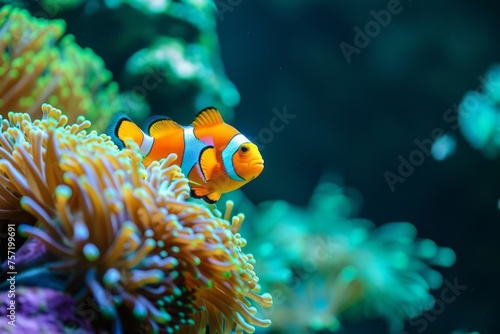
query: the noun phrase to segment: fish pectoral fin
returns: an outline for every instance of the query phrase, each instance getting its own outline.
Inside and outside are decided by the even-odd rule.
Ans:
[[[150,136],[154,137],[158,137],[159,135],[163,135],[167,133],[171,133],[173,131],[180,131],[184,129],[177,123],[171,119],[165,116],[158,116],[160,117],[153,118],[150,122],[148,128],[148,132]]]
[[[220,113],[215,107],[207,107],[199,112],[194,119],[191,125],[194,127],[209,126],[211,126],[224,123],[224,122]]]
[[[218,164],[216,157],[215,150],[213,146],[207,146],[202,150],[200,154],[199,161],[200,166],[205,182],[207,182],[211,180],[212,179],[215,168]]]
[[[222,194],[218,192],[211,192],[207,187],[199,186],[201,187],[196,186],[192,186],[194,187],[191,187],[191,197],[196,198],[200,198],[204,200],[206,202],[212,204],[218,201],[220,198]]]
[[[218,192],[213,192],[203,197],[203,200],[205,200],[205,202],[212,204],[218,201],[220,198],[222,194]]]
[[[202,186],[192,186],[191,189],[191,196],[195,198],[202,198],[210,194],[210,190],[206,187]]]

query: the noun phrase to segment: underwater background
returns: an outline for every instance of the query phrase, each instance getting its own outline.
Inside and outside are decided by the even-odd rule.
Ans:
[[[258,308],[259,318],[272,320],[272,326],[255,330],[264,333],[500,333],[499,314],[500,244],[500,108],[500,5],[494,1],[409,0],[359,1],[297,0],[183,0],[62,0],[2,1],[0,83],[1,113],[5,120],[9,111],[32,113],[46,102],[63,111],[76,110],[71,125],[82,109],[97,131],[104,131],[113,113],[122,111],[140,124],[153,115],[166,115],[186,126],[200,110],[213,104],[227,121],[258,145],[266,165],[260,176],[239,190],[224,195],[216,207],[223,212],[225,200],[235,201],[235,210],[247,216],[240,232],[246,240],[245,252],[254,254],[261,292],[273,295],[272,308]],[[19,65],[18,74],[9,77],[8,56],[16,47],[7,45],[17,36],[6,38],[14,23],[13,7],[26,9],[21,15],[59,21],[53,37],[40,38],[39,48]],[[15,91],[24,68],[50,58],[38,76],[64,78],[65,82],[50,92],[43,93],[50,79],[41,79],[31,98],[22,100]],[[92,50],[96,55],[76,56],[75,45]],[[2,261],[7,257],[6,244],[2,244]],[[3,206],[1,220],[10,221]],[[67,326],[68,334],[82,328]],[[64,34],[75,36],[57,42]]]

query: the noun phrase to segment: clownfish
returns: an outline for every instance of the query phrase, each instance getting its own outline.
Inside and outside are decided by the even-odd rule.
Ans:
[[[222,194],[235,190],[257,177],[262,171],[264,167],[264,162],[257,146],[232,126],[224,122],[218,110],[211,106],[200,111],[189,126],[182,126],[166,116],[160,116],[153,119],[147,127],[147,133],[143,131],[129,117],[122,115],[117,115],[108,128],[108,133],[118,147],[126,147],[127,141],[131,140],[139,146],[140,153],[143,157],[143,164],[147,167],[154,161],[167,157],[170,153],[174,153],[178,156],[174,163],[180,166],[182,171],[190,181],[191,193],[192,197],[204,199],[207,203],[214,203],[219,200]]]

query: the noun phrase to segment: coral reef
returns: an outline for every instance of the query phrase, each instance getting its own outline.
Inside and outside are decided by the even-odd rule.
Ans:
[[[203,108],[208,105],[217,105],[226,120],[231,121],[233,117],[233,108],[239,103],[240,99],[239,93],[233,83],[226,77],[222,63],[217,54],[219,46],[215,28],[216,7],[212,1],[204,0],[196,2],[186,1],[175,2],[166,1],[163,6],[152,8],[150,3],[141,1],[124,1],[143,13],[153,13],[165,15],[173,22],[180,22],[184,27],[168,28],[164,30],[173,32],[169,34],[159,34],[148,46],[137,51],[128,59],[125,69],[125,82],[138,82],[150,73],[161,73],[161,78],[149,86],[155,88],[149,89],[143,85],[153,102],[160,95],[162,100],[170,101],[186,113]],[[136,91],[143,96],[146,92]],[[180,37],[178,31],[185,31]]]
[[[240,96],[235,86],[226,76],[220,55],[220,48],[216,29],[217,9],[215,3],[210,0],[157,1],[125,0],[106,1],[100,0],[86,1],[64,1],[44,0],[39,7],[33,8],[33,12],[41,9],[62,18],[68,10],[79,11],[79,20],[94,25],[89,34],[96,33],[100,37],[86,41],[91,44],[101,38],[101,29],[108,29],[108,23],[103,23],[102,17],[110,18],[112,24],[120,27],[120,33],[112,36],[109,41],[109,48],[100,48],[109,54],[100,54],[106,59],[112,59],[119,82],[126,99],[119,108],[137,122],[143,121],[148,115],[139,111],[134,106],[147,104],[153,106],[151,113],[166,115],[178,119],[186,115],[185,121],[191,120],[196,111],[210,105],[217,106],[226,121],[232,121],[234,114],[233,108],[240,102]],[[135,24],[130,24],[132,18]]]
[[[7,5],[0,10],[0,97],[0,113],[5,117],[9,111],[23,111],[35,117],[41,117],[39,106],[45,102],[56,104],[65,111],[72,122],[81,114],[95,123],[95,129],[104,129],[110,116],[117,111],[118,85],[111,81],[112,75],[105,67],[103,60],[88,48],[83,49],[76,44],[72,35],[63,36],[65,29],[65,22],[61,20],[49,20],[31,17],[27,11]]]
[[[233,116],[231,109],[239,103],[239,93],[235,87],[222,73],[222,65],[215,61],[211,52],[218,47],[212,44],[216,41],[202,43],[198,41],[187,43],[182,38],[162,37],[157,40],[150,47],[137,51],[128,61],[126,65],[127,74],[132,77],[143,78],[154,69],[156,73],[161,73],[161,78],[166,80],[168,85],[159,86],[159,93],[171,99],[179,95],[183,95],[183,91],[189,90],[201,92],[194,99],[194,110],[199,110],[208,105],[220,105],[224,107],[221,111],[226,119],[231,120]],[[156,87],[156,83],[151,82],[151,87]],[[187,101],[192,100],[188,97]]]
[[[238,232],[244,215],[237,215],[229,222],[232,205],[228,203],[225,218],[220,218],[203,206],[186,201],[189,193],[188,180],[182,175],[178,166],[172,165],[175,155],[151,164],[147,169],[142,166],[140,156],[133,150],[118,150],[109,137],[84,130],[92,124],[80,117],[76,124],[68,125],[68,119],[57,109],[45,104],[42,119],[32,121],[28,114],[12,113],[2,123],[0,172],[2,219],[20,220],[20,208],[25,209],[32,223],[36,221],[37,225],[20,224],[19,232],[27,237],[38,239],[54,259],[30,268],[28,256],[22,273],[17,277],[17,284],[29,282],[35,274],[39,286],[62,276],[64,290],[74,296],[91,296],[101,312],[95,319],[85,319],[95,325],[107,319],[112,319],[114,329],[120,331],[123,327],[150,332],[203,332],[207,325],[211,332],[229,332],[232,328],[239,332],[252,332],[255,326],[267,326],[271,323],[256,316],[250,300],[266,307],[272,306],[270,294],[259,295],[258,279],[253,269],[254,257],[241,251],[246,242]]]

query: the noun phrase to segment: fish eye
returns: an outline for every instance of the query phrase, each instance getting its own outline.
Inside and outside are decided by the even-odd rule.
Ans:
[[[244,154],[248,152],[249,151],[249,147],[245,145],[242,145],[240,148],[240,152]]]

